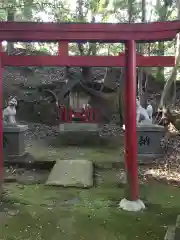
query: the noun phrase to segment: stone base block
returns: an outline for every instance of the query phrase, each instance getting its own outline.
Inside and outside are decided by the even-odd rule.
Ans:
[[[83,131],[88,132],[95,132],[99,131],[99,127],[98,124],[94,123],[75,123],[71,122],[73,123],[64,123],[59,125],[60,132],[85,132]]]
[[[85,188],[92,187],[93,185],[93,165],[91,161],[85,160],[59,160],[54,166],[50,174],[46,183],[46,185],[54,185],[68,187],[81,187]]]
[[[4,155],[10,157],[16,157],[23,156],[25,153],[25,134],[28,129],[28,126],[26,125],[8,125],[8,124],[3,126],[3,141],[4,141],[3,145]]]
[[[146,158],[148,159],[152,159],[161,158],[163,155],[164,157],[164,150],[161,146],[161,140],[164,136],[165,135],[165,131],[164,127],[158,125],[152,124],[148,125],[140,124],[138,126],[137,124],[137,129],[138,147],[138,153],[139,157],[142,156],[142,158],[148,157]]]
[[[145,206],[143,202],[139,199],[135,201],[130,201],[124,198],[124,199],[121,200],[119,204],[119,208],[120,208],[126,211],[137,212],[145,209]]]
[[[59,125],[60,133],[61,144],[78,145],[85,145],[98,144],[100,140],[99,132],[99,128],[98,124],[94,123],[65,123]]]

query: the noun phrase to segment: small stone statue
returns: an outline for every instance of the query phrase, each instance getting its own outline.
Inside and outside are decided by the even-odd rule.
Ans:
[[[3,111],[3,120],[5,124],[16,125],[16,120],[15,115],[16,117],[16,112],[17,102],[16,97],[10,97],[9,102],[8,100],[8,105]]]
[[[136,102],[136,110],[137,108],[136,120],[137,124],[141,123],[145,123],[152,124],[152,119],[153,109],[151,104],[149,103],[147,107],[147,109],[143,108],[140,103],[139,99],[137,97]]]
[[[148,100],[147,104],[148,102],[146,110],[150,119],[151,120],[152,120],[153,114],[153,108],[149,101]]]
[[[148,104],[147,109],[146,109],[142,107],[138,98],[136,98],[136,123],[139,124],[152,124],[152,120],[153,110],[152,106],[148,101]],[[123,130],[125,130],[125,125],[122,126]]]

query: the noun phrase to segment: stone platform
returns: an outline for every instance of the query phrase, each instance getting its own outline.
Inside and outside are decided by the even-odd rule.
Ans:
[[[99,125],[95,123],[64,123],[59,125],[59,129],[62,142],[69,144],[82,144],[97,143],[100,141],[99,130]]]
[[[94,132],[98,132],[99,130],[99,125],[96,123],[75,123],[71,122],[73,123],[64,123],[59,125],[59,128],[61,133],[72,132],[90,132],[90,133]]]

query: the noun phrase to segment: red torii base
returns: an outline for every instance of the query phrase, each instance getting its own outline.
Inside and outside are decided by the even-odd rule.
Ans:
[[[137,56],[137,65],[136,62],[136,42],[142,42],[166,40],[172,40],[180,30],[180,21],[175,21],[171,22],[160,22],[149,24],[90,24],[58,23],[34,23],[0,22],[0,41],[6,40],[7,41],[54,41],[63,42],[64,46],[64,49],[59,49],[60,56],[45,57],[40,56],[36,57],[32,56],[9,56],[1,53],[0,58],[0,80],[2,84],[2,66],[33,66],[35,65],[40,66],[44,65],[48,66],[53,59],[53,66],[69,65],[74,66],[125,66],[125,102],[128,103],[128,107],[125,112],[125,162],[127,173],[129,192],[129,196],[121,201],[119,205],[122,209],[130,211],[138,211],[145,208],[143,202],[139,199],[138,178],[137,151],[136,122],[136,66],[173,66],[175,61],[174,57],[147,57]],[[68,47],[66,42],[79,42],[77,41],[108,42],[124,42],[126,47],[125,56],[109,57],[91,56],[87,57],[75,56],[68,56],[67,51]],[[1,147],[3,132],[1,119],[0,129]],[[1,153],[0,165],[0,172],[2,174],[3,158]],[[2,99],[1,101],[1,115],[2,113]],[[154,63],[151,59],[154,58]]]

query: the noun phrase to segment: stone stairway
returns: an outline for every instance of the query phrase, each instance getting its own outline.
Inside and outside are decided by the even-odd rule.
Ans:
[[[165,235],[164,240],[180,240],[180,215],[178,215],[176,221],[176,225],[174,226],[169,226]]]

